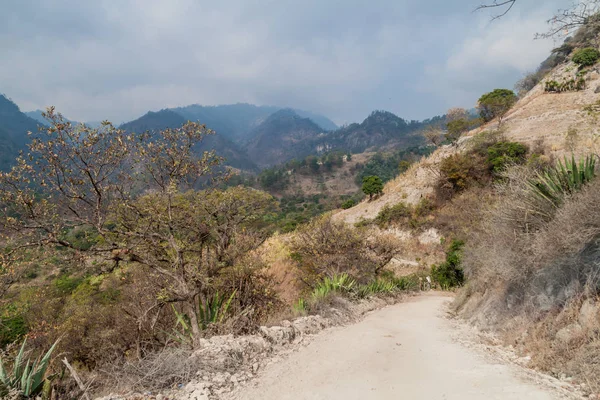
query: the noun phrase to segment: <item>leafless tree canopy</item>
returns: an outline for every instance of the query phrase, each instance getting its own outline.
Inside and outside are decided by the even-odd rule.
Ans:
[[[568,35],[581,26],[592,23],[596,25],[600,25],[600,18],[598,15],[600,12],[600,0],[575,0],[571,6],[565,9],[560,9],[547,21],[550,27],[547,32],[536,34],[536,38],[548,38],[563,37]],[[491,9],[496,9],[499,11],[491,18],[494,20],[505,16],[516,4],[517,0],[494,0],[490,2],[482,4],[476,8],[476,10]]]

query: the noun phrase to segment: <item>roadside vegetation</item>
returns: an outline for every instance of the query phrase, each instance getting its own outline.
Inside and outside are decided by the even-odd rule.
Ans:
[[[155,377],[138,381],[134,389],[160,389],[183,383],[184,376],[171,374],[155,375],[155,369],[175,353],[185,358],[208,336],[227,333],[240,334],[255,332],[260,325],[287,316],[294,307],[283,300],[262,246],[276,232],[294,232],[285,239],[282,258],[295,269],[300,296],[295,307],[316,313],[335,292],[355,300],[377,294],[395,294],[415,287],[407,278],[399,280],[384,268],[401,246],[395,237],[334,222],[326,211],[339,205],[341,199],[332,202],[323,196],[295,196],[279,198],[250,186],[227,183],[218,156],[209,151],[198,157],[190,150],[212,132],[202,125],[191,122],[178,129],[138,134],[125,132],[107,123],[96,129],[73,125],[49,108],[47,115],[49,127],[35,135],[29,151],[10,172],[0,174],[2,253],[0,320],[0,339],[5,352],[1,357],[0,385],[3,395],[51,398],[76,398],[129,382],[120,378],[128,374]],[[347,203],[359,201],[360,197],[341,198]]]

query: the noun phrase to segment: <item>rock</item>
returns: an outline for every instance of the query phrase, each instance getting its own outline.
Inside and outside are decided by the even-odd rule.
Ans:
[[[252,371],[253,373],[257,373],[257,372],[259,368],[259,364],[255,362],[252,366]]]
[[[441,236],[438,231],[435,228],[431,228],[419,235],[418,240],[421,244],[439,244],[441,239]]]
[[[600,85],[598,85],[594,91],[594,93],[600,93]]]
[[[155,398],[157,400],[164,400],[164,396],[161,394],[157,394]]]
[[[188,398],[191,400],[209,400],[208,394],[205,393],[204,390],[197,390],[193,392],[192,392]]]

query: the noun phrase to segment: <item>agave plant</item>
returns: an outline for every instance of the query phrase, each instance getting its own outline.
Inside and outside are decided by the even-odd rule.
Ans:
[[[329,294],[333,292],[346,293],[350,292],[357,282],[346,273],[341,274],[335,275],[332,277],[324,277],[315,287],[312,294],[313,300],[317,301],[324,298]]]
[[[49,349],[43,357],[39,357],[33,361],[29,358],[25,359],[25,353],[26,339],[25,339],[14,361],[11,373],[7,369],[4,361],[0,356],[0,394],[4,396],[11,391],[15,391],[26,398],[33,397],[40,394],[46,381],[46,373],[50,363],[51,355],[55,348],[57,342]]]
[[[207,299],[203,302],[202,300],[199,301],[198,312],[198,325],[201,330],[207,329],[209,325],[222,322],[227,314],[233,299],[237,291],[235,291],[226,299],[217,291],[212,298]],[[184,313],[178,312],[172,304],[172,308],[177,320],[176,327],[181,327],[182,333],[176,331],[171,337],[181,343],[190,342],[193,336],[191,324],[189,316]]]
[[[579,163],[576,162],[574,155],[572,155],[570,160],[565,157],[564,164],[560,159],[556,166],[538,174],[536,178],[529,182],[534,194],[542,199],[551,203],[556,207],[560,206],[566,196],[580,190],[583,186],[591,181],[596,175],[596,156],[590,155],[580,158]]]
[[[235,290],[226,301],[217,290],[212,299],[207,299],[204,303],[200,300],[199,305],[199,323],[202,329],[206,329],[211,324],[224,322],[223,321],[235,296],[236,292]]]

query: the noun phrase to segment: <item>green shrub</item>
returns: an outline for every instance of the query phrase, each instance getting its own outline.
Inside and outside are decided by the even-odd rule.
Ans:
[[[558,82],[554,80],[549,80],[545,82],[545,86],[544,88],[545,92],[562,93],[560,92],[577,91],[584,90],[586,87],[586,83],[584,77],[578,77],[577,79],[573,78],[562,82]]]
[[[600,52],[595,48],[589,47],[578,50],[573,54],[572,61],[577,64],[581,67],[585,67],[594,65],[600,58]]]
[[[85,279],[77,277],[72,277],[67,274],[63,274],[54,280],[53,284],[56,290],[61,294],[69,294],[73,292]]]
[[[488,153],[487,163],[494,172],[500,172],[505,169],[506,166],[512,164],[520,164],[525,163],[528,150],[527,146],[517,142],[499,142],[490,146],[487,151]]]
[[[377,176],[368,176],[363,179],[362,191],[372,199],[373,196],[383,193],[383,186],[384,188],[383,181]]]
[[[502,118],[515,103],[517,101],[517,97],[513,91],[508,89],[496,89],[491,92],[486,93],[479,98],[478,103],[478,108],[480,115],[484,122],[488,122],[496,118],[502,119]]]
[[[12,303],[3,307],[2,313],[0,316],[0,347],[3,347],[20,339],[28,333],[28,326],[24,316],[24,310]]]
[[[410,218],[412,214],[412,209],[404,203],[400,202],[392,206],[386,205],[382,208],[375,219],[375,223],[382,228],[387,226],[391,223],[398,222]]]
[[[418,218],[419,217],[423,217],[427,216],[433,212],[435,208],[435,205],[430,199],[426,198],[422,198],[419,202],[415,207],[413,212],[413,216]]]
[[[446,261],[439,265],[432,266],[431,272],[433,280],[439,284],[441,288],[445,290],[460,286],[464,283],[464,272],[461,265],[461,251],[464,245],[464,242],[459,240],[453,240],[449,248],[446,253]]]
[[[345,201],[344,201],[341,206],[342,209],[347,209],[351,208],[356,205],[356,203],[353,199],[349,199]]]
[[[359,298],[364,298],[368,297],[372,295],[383,294],[389,294],[394,292],[397,288],[396,284],[392,281],[387,279],[381,278],[377,278],[366,284],[359,286],[356,293]]]

